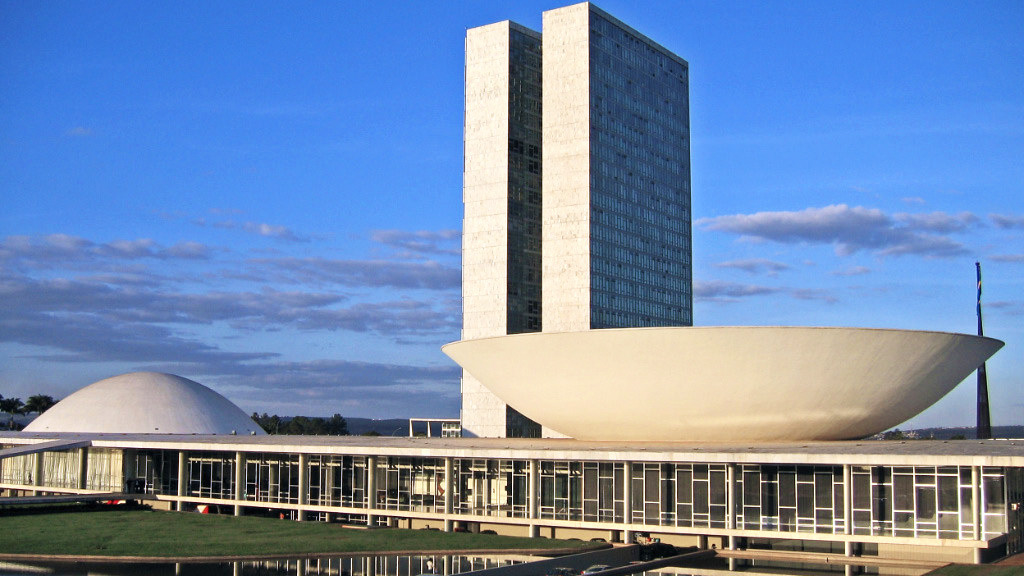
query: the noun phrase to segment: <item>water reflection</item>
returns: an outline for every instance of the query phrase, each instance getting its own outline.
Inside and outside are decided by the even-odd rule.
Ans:
[[[903,566],[882,566],[829,563],[786,562],[774,560],[729,558],[719,556],[695,562],[683,567],[668,567],[642,572],[634,576],[727,576],[737,574],[748,576],[768,575],[775,576],[837,576],[874,575],[897,576],[921,576],[934,568]]]
[[[165,576],[425,576],[431,575],[447,576],[537,560],[529,556],[510,556],[421,555],[411,556],[379,555],[335,558],[291,559],[211,563],[110,563],[0,562],[0,576],[135,576],[142,575]],[[720,556],[694,562],[682,567],[669,567],[637,573],[641,576],[726,576],[739,573],[749,576],[767,575],[776,576],[850,576],[859,575],[920,576],[930,570],[925,568],[865,566],[861,565],[821,564],[728,558]]]
[[[333,558],[292,559],[210,563],[116,563],[54,562],[0,562],[0,576],[33,576],[37,575],[66,576],[283,576],[412,576],[431,575],[446,576],[525,562],[535,559],[527,556],[473,556],[451,555],[386,556],[382,555]]]

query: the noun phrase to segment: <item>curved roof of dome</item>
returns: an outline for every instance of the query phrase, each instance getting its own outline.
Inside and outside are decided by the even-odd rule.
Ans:
[[[263,430],[238,407],[222,395],[196,382],[176,375],[148,372],[135,372],[104,379],[80,389],[67,397],[42,414],[25,428],[25,432],[132,433],[177,434],[265,434]]]

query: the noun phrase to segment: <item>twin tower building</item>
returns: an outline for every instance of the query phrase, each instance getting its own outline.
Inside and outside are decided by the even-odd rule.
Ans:
[[[585,2],[543,13],[543,34],[508,21],[468,30],[466,39],[464,147],[463,298],[463,340],[537,331],[556,332],[611,328],[692,325],[689,102],[687,62],[595,6]],[[465,371],[462,380],[462,422],[465,435],[484,437],[535,437],[555,435],[504,403]]]

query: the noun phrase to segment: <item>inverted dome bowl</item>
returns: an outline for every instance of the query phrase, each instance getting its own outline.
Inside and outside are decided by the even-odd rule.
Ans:
[[[999,340],[962,334],[879,329],[796,327],[678,327],[664,328],[607,329],[560,333],[530,333],[460,341],[445,345],[442,350],[502,400],[530,418],[562,434],[582,440],[633,441],[771,441],[856,439],[870,436],[906,421],[936,402],[1003,346]]]

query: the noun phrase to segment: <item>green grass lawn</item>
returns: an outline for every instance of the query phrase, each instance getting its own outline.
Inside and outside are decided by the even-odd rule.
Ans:
[[[497,549],[580,548],[594,546],[585,542],[420,530],[385,529],[357,530],[320,522],[299,522],[269,518],[224,516],[152,511],[147,509],[68,511],[61,509],[44,513],[0,515],[0,554],[43,554],[170,557],[300,555],[322,553],[359,552],[473,550]]]

